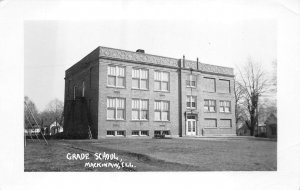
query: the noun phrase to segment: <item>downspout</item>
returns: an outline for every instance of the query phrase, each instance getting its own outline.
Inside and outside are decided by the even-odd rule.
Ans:
[[[179,64],[178,75],[178,95],[179,111],[179,136],[181,137],[183,136],[183,132],[182,117],[183,117],[182,112],[182,76],[181,78],[182,67],[184,67],[185,63],[184,64],[185,57],[183,54],[183,58],[184,59],[180,60]]]

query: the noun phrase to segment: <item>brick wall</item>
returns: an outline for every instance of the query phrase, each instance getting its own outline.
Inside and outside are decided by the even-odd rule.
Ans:
[[[132,130],[149,130],[149,136],[154,136],[154,130],[170,130],[172,136],[179,136],[178,107],[178,84],[177,69],[169,69],[160,67],[141,65],[126,62],[116,61],[101,59],[100,64],[99,90],[100,92],[99,97],[99,101],[98,130],[98,138],[105,137],[107,130],[126,130],[126,136],[130,137]],[[107,97],[121,97],[126,99],[126,121],[111,121],[107,120],[106,105],[107,101]],[[107,65],[113,64],[122,66],[126,66],[126,88],[115,88],[107,87]],[[132,121],[131,106],[131,102],[132,98],[147,99],[149,100],[149,121]],[[144,68],[149,70],[149,90],[138,90],[132,89],[132,67]],[[154,121],[154,100],[165,100],[170,101],[170,121],[164,122]],[[170,73],[170,92],[154,92],[154,70],[166,71]]]

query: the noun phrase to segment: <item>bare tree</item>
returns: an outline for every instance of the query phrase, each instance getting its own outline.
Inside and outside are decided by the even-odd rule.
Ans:
[[[34,124],[35,124],[34,118],[37,122],[41,122],[39,120],[39,114],[35,104],[28,96],[25,96],[24,99],[24,104],[27,104],[25,105],[24,106],[24,125],[27,126]]]
[[[243,86],[236,80],[234,80],[234,87],[235,103],[235,111],[236,123],[237,125],[239,121],[243,121],[244,120],[243,107],[243,95],[244,91],[243,90]]]
[[[242,70],[239,69],[239,81],[242,93],[243,100],[243,104],[245,107],[247,111],[248,118],[246,122],[246,125],[250,131],[250,135],[253,136],[254,134],[255,127],[257,126],[258,122],[258,107],[259,99],[263,94],[267,92],[269,86],[267,78],[265,73],[262,68],[261,64],[256,63],[250,58],[249,58],[246,65],[242,68]]]
[[[61,101],[56,98],[56,99],[53,100],[49,102],[47,106],[46,105],[46,109],[43,113],[43,115],[48,115],[48,117],[55,118],[56,123],[57,122],[61,122],[61,119],[63,110],[63,106],[64,106],[62,101]]]

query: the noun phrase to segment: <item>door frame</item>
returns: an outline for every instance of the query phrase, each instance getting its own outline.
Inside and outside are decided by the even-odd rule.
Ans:
[[[186,123],[185,121],[186,129],[186,136],[196,136],[197,134],[197,114],[187,114],[186,117]],[[188,122],[191,122],[191,128],[192,126],[191,131],[192,132],[188,132]],[[195,128],[194,126],[195,130],[193,132],[193,122],[194,120]],[[187,117],[192,117],[190,118]]]

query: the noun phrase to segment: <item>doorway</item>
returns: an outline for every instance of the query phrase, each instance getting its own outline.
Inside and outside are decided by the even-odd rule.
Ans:
[[[187,136],[196,136],[196,115],[187,115],[186,126],[186,132]]]

